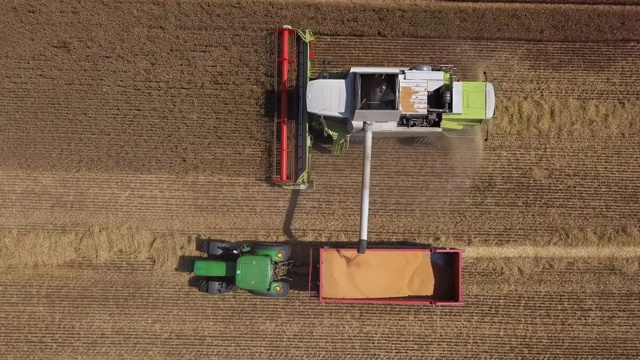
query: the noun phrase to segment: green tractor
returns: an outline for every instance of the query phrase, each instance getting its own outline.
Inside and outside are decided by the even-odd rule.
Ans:
[[[289,291],[289,283],[281,280],[289,266],[287,261],[291,254],[291,246],[286,244],[270,243],[247,243],[243,244],[217,240],[207,240],[200,243],[199,250],[207,254],[208,258],[194,261],[192,275],[198,279],[198,290],[213,295],[229,293],[242,289],[246,290],[252,294],[258,296],[279,298],[286,297]]]

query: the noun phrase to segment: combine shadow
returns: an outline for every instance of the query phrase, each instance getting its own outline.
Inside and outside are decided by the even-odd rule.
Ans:
[[[318,272],[315,266],[319,258],[319,249],[325,247],[333,247],[353,249],[357,249],[357,241],[328,242],[292,240],[278,243],[291,245],[292,253],[289,260],[293,262],[293,265],[286,276],[292,290],[305,291],[311,290],[312,292],[317,290]],[[426,249],[432,247],[432,245],[408,241],[388,242],[370,241],[367,249],[380,248],[421,248]],[[193,268],[193,261],[204,258],[204,254],[201,256],[180,256],[178,262],[177,271],[185,273],[190,273]],[[197,280],[193,277],[189,279],[189,287],[197,287]],[[196,240],[196,249],[200,249],[200,244],[206,240],[220,240],[218,239],[203,239]],[[314,265],[312,270],[310,283],[309,266],[313,260]],[[239,245],[244,242],[238,242]]]
[[[264,100],[263,108],[264,112],[264,116],[267,122],[273,122],[275,118],[276,114],[276,91],[272,89],[264,91],[263,102]]]

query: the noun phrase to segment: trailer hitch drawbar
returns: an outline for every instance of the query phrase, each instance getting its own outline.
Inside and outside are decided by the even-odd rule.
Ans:
[[[367,248],[369,203],[370,174],[371,164],[372,140],[372,128],[371,130],[372,123],[368,122],[364,122],[363,129],[365,133],[364,145],[363,164],[362,184],[361,195],[360,232],[358,250],[358,254],[364,254]]]

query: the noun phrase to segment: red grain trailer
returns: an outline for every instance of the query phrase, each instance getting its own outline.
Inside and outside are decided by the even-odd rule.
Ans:
[[[464,305],[462,298],[462,257],[463,249],[446,248],[384,247],[368,249],[365,254],[359,254],[355,248],[324,247],[310,252],[309,281],[309,292],[316,285],[320,302],[431,305]]]

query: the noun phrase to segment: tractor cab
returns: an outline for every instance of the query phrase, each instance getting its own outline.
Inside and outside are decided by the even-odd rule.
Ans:
[[[273,266],[272,260],[265,256],[253,255],[245,255],[247,256],[242,256],[237,260],[236,267],[235,281],[237,286],[244,289],[260,291],[268,288],[272,280]]]

